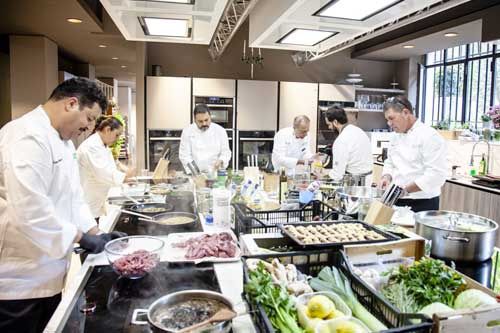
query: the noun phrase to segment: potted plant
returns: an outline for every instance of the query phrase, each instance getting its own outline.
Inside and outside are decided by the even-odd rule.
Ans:
[[[448,120],[443,120],[439,122],[438,123],[434,128],[436,128],[440,134],[441,135],[446,139],[451,140],[455,140],[459,137],[458,136],[457,132],[453,130],[450,130],[450,121]]]

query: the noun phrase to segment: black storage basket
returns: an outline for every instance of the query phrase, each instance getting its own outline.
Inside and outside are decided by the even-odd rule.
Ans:
[[[382,331],[385,333],[408,332],[423,333],[427,333],[431,332],[432,326],[432,321],[423,315],[415,314],[407,314],[401,313],[392,305],[375,293],[358,277],[349,269],[345,255],[343,251],[319,250],[314,251],[300,251],[268,255],[257,255],[244,257],[244,281],[247,282],[249,277],[246,263],[246,259],[251,258],[266,260],[277,258],[284,264],[294,264],[300,272],[308,275],[315,276],[326,266],[335,266],[351,281],[351,287],[359,302],[379,320],[390,329]],[[254,323],[258,332],[265,333],[276,333],[267,315],[260,304],[254,304],[244,292],[244,298],[248,302]],[[422,320],[417,324],[412,323],[412,319]]]
[[[261,211],[255,211],[243,204],[234,204],[235,216],[235,224],[234,230],[237,236],[241,233],[249,234],[250,233],[254,234],[276,232],[280,232],[276,226],[280,224],[299,222],[309,222],[316,218],[320,220],[335,220],[339,217],[336,210],[328,205],[320,201],[312,201],[311,203],[295,210],[283,210]]]

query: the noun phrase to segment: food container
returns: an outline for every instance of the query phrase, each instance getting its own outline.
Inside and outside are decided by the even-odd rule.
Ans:
[[[175,331],[166,329],[162,324],[162,319],[165,315],[168,308],[178,303],[192,299],[204,299],[202,298],[217,300],[227,305],[229,309],[235,311],[232,303],[228,298],[221,294],[216,292],[205,290],[187,290],[169,294],[161,297],[151,304],[148,309],[136,309],[134,310],[131,323],[135,325],[145,325],[149,324],[153,332],[163,332],[174,333]],[[190,331],[192,333],[226,333],[230,331],[231,327],[231,321],[225,321],[216,323]],[[147,321],[142,321],[137,318],[142,314],[147,314]]]
[[[493,253],[498,226],[496,222],[486,218],[471,214],[448,211],[424,211],[415,214],[416,232],[423,237],[432,241],[431,251],[431,255],[435,257],[447,260],[477,262],[481,262],[490,259]]]
[[[116,239],[107,243],[105,247],[105,252],[109,262],[114,271],[119,275],[131,279],[136,279],[144,277],[148,273],[155,269],[160,261],[161,252],[164,246],[164,241],[158,238],[149,236],[129,236]]]
[[[372,201],[375,199],[381,198],[384,192],[383,190],[375,188],[364,186],[348,186],[346,187],[338,188],[335,193],[335,198],[334,200],[337,208],[341,214],[348,215],[352,215],[360,213],[366,214]]]

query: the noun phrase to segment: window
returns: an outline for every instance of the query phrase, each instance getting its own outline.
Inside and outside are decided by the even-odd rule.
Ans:
[[[459,127],[467,124],[474,128],[482,127],[481,116],[492,105],[500,104],[500,47],[495,43],[484,43],[478,42],[470,44],[458,46],[426,54],[425,63],[420,72],[421,78],[421,84],[419,88],[419,101],[421,118],[426,124],[433,125],[446,124],[453,128]]]

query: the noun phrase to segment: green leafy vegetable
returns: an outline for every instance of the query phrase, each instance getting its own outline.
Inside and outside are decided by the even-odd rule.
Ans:
[[[403,283],[413,297],[418,308],[422,308],[429,304],[437,302],[444,303],[452,308],[457,295],[466,288],[466,283],[462,276],[455,271],[445,266],[444,262],[434,259],[428,258],[424,258],[407,267],[401,266],[393,272],[389,280],[389,284],[396,283]]]
[[[325,267],[320,272],[317,278],[314,278],[309,281],[310,286],[316,291],[332,291],[339,295],[351,310],[354,316],[360,320],[372,331],[376,332],[388,329],[365,308],[361,304],[357,299],[352,290],[348,279],[335,267]]]
[[[419,313],[424,314],[432,318],[434,313],[451,313],[455,310],[446,305],[438,302],[435,303],[432,303],[426,306],[419,311]]]
[[[298,333],[305,332],[298,326],[297,312],[292,299],[283,286],[279,285],[273,284],[271,276],[266,270],[263,262],[259,262],[257,269],[253,270],[249,272],[249,282],[245,284],[245,291],[253,302],[261,304],[276,331],[282,333]]]
[[[409,290],[404,283],[400,282],[398,283],[393,283],[388,285],[381,290],[382,293],[387,300],[399,309],[402,313],[416,313],[419,309],[412,294],[411,294]]]

